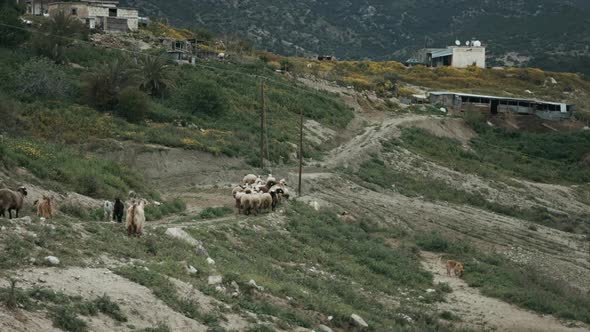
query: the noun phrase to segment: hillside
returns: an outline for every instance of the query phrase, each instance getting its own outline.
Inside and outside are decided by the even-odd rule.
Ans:
[[[282,54],[333,54],[342,59],[405,60],[411,56],[415,50],[424,47],[445,47],[456,39],[467,40],[478,38],[488,45],[491,65],[511,64],[538,67],[548,70],[589,73],[590,56],[587,46],[590,41],[587,32],[590,28],[590,6],[584,0],[568,1],[549,0],[537,1],[480,0],[476,1],[456,0],[442,2],[437,0],[421,1],[296,1],[282,0],[216,1],[126,0],[127,4],[138,7],[146,15],[165,17],[175,24],[190,27],[205,27],[223,35],[238,35],[251,41],[257,46]]]
[[[578,119],[549,123],[526,116],[492,116],[483,113],[447,114],[430,105],[406,105],[401,99],[433,89],[474,91],[577,102],[581,119],[588,115],[589,82],[579,75],[526,68],[502,70],[405,68],[396,62],[319,62],[254,50],[242,53],[228,47],[229,59],[199,58],[194,66],[170,61],[160,40],[163,35],[193,37],[193,33],[156,22],[134,34],[90,34],[68,17],[36,18],[31,27],[19,29],[19,14],[12,4],[0,5],[0,18],[11,23],[0,28],[0,188],[28,188],[19,219],[0,219],[0,331],[42,332],[311,331],[587,331],[590,327],[590,130]],[[238,210],[232,192],[248,173],[284,179],[288,194],[274,209],[245,206],[252,213]],[[103,203],[119,197],[130,207],[136,195],[147,202],[143,235],[129,237],[126,227],[104,216]],[[38,217],[35,202],[46,196],[54,200],[55,220]],[[303,119],[303,171],[301,195],[297,194],[300,128]],[[452,259],[464,263],[463,277],[446,273],[445,262]],[[261,131],[261,109],[264,101],[267,131]]]

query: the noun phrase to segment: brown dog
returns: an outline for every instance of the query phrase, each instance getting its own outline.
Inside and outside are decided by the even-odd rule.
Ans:
[[[463,277],[464,271],[464,265],[461,263],[457,261],[453,260],[448,260],[446,263],[446,267],[448,276],[451,276],[451,269],[453,272],[454,276],[461,278]]]

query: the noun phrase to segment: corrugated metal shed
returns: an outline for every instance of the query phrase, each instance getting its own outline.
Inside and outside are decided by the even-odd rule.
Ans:
[[[449,92],[444,91],[442,92],[430,92],[430,95],[435,95],[439,96],[442,95],[454,95],[462,97],[466,97],[483,98],[498,100],[520,101],[524,102],[541,104],[556,105],[568,105],[564,103],[554,102],[550,102],[533,99],[509,97],[496,96],[482,95],[465,93]]]

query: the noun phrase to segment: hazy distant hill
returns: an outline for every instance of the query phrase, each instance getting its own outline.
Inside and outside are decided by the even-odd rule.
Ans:
[[[426,0],[420,1],[406,0],[201,0],[125,0],[127,4],[139,7],[147,15],[166,16],[175,24],[185,26],[203,26],[217,32],[237,33],[255,42],[259,46],[282,54],[293,54],[298,50],[307,54],[334,54],[341,58],[405,59],[417,48],[427,45],[433,47],[444,46],[457,39],[466,40],[475,37],[487,43],[494,59],[521,60],[525,64],[563,71],[590,71],[590,61],[590,1],[580,0]]]

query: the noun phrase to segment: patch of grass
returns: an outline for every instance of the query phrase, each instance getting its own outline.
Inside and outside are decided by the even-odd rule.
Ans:
[[[244,291],[241,297],[235,302],[238,307],[263,315],[271,315],[277,317],[290,328],[299,326],[311,328],[318,323],[315,312],[334,316],[333,325],[344,329],[348,328],[350,314],[357,313],[367,320],[377,330],[394,330],[398,327],[397,314],[384,304],[373,300],[378,296],[399,296],[398,288],[423,289],[432,287],[432,276],[421,267],[417,253],[408,246],[392,247],[382,239],[383,229],[364,228],[357,224],[343,224],[335,213],[328,211],[317,212],[303,204],[293,203],[288,207],[286,228],[263,227],[263,229],[233,225],[222,226],[214,230],[186,229],[198,238],[206,236],[208,252],[220,262],[217,267],[227,280],[236,280],[242,290],[248,290],[247,283],[250,279],[265,287],[265,291],[280,299],[288,297],[293,299],[289,304],[273,301],[257,292]],[[414,316],[429,328],[439,328],[435,320],[427,320],[427,313]],[[217,297],[215,290],[202,290]]]
[[[13,310],[17,309],[19,305],[24,306],[22,307],[27,308],[31,306],[31,302],[26,293],[17,287],[17,279],[9,279],[10,285],[8,288],[0,288],[0,303],[2,303],[9,309]]]
[[[161,300],[174,310],[188,317],[203,323],[214,324],[217,322],[216,316],[209,315],[202,312],[198,303],[189,299],[181,298],[177,293],[176,288],[172,282],[165,276],[157,272],[134,266],[125,266],[115,270],[116,273],[132,281],[151,289],[155,296]]]
[[[174,200],[164,202],[158,206],[154,204],[147,205],[145,208],[145,215],[147,221],[151,221],[158,220],[162,218],[173,214],[177,214],[186,211],[186,205],[182,199],[178,198],[172,199]]]
[[[484,209],[492,212],[526,220],[560,230],[573,232],[584,231],[588,226],[584,221],[588,217],[584,215],[577,215],[569,216],[552,213],[546,208],[538,206],[532,206],[528,208],[523,208],[519,206],[507,206],[486,199],[485,194],[478,192],[468,192],[461,190],[442,180],[429,178],[417,173],[413,174],[396,170],[390,166],[384,161],[376,156],[374,156],[360,165],[357,176],[365,181],[388,190],[393,188],[406,196],[415,197],[422,197],[427,200],[438,201],[445,201],[457,204],[465,204]],[[383,147],[388,150],[399,143],[391,142]]]
[[[146,188],[137,172],[114,162],[103,160],[91,155],[85,155],[70,148],[63,146],[32,140],[9,139],[5,138],[2,144],[4,152],[2,159],[8,162],[25,168],[39,178],[46,182],[47,186],[61,191],[65,189],[72,190],[93,197],[114,197],[121,193],[127,193],[131,188],[140,192]]]
[[[113,302],[105,293],[104,295],[96,299],[93,303],[101,313],[105,314],[119,322],[126,322],[127,318],[117,303]]]
[[[88,325],[82,319],[78,318],[75,310],[68,306],[59,306],[52,310],[51,315],[54,327],[59,328],[65,331],[74,332],[84,332],[88,330]]]
[[[199,214],[199,218],[202,219],[210,219],[219,218],[233,213],[233,209],[223,206],[225,207],[210,207],[206,208],[202,211]]]
[[[34,241],[30,241],[19,236],[12,235],[4,239],[4,244],[3,253],[0,257],[0,269],[10,269],[18,266],[22,264],[30,258],[34,251],[35,247]]]
[[[439,317],[445,320],[450,321],[459,321],[461,320],[460,317],[453,313],[449,311],[442,311],[439,315]]]
[[[564,281],[558,280],[541,273],[530,265],[520,265],[511,261],[506,257],[496,254],[487,254],[479,251],[470,246],[460,250],[450,245],[450,241],[439,234],[434,233],[419,238],[417,242],[424,250],[433,250],[451,255],[455,259],[465,263],[465,271],[464,278],[470,287],[478,287],[484,295],[494,297],[543,314],[550,314],[561,318],[577,320],[590,323],[590,298],[578,289],[571,287]]]
[[[139,331],[141,332],[171,332],[171,330],[167,325],[163,324],[159,324],[158,326],[151,328],[146,328]]]
[[[584,158],[590,153],[590,133],[581,131],[569,133],[549,133],[513,132],[500,129],[490,128],[486,125],[475,125],[478,136],[471,141],[472,151],[465,151],[460,142],[447,138],[436,137],[422,129],[414,128],[406,128],[402,130],[401,144],[405,147],[426,157],[448,166],[458,171],[474,173],[484,177],[496,177],[503,176],[523,178],[538,182],[575,184],[590,182],[590,169],[583,162]]]

